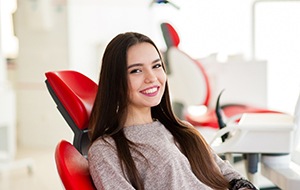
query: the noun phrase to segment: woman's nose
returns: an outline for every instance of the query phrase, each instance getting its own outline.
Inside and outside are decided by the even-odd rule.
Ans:
[[[157,79],[157,77],[153,71],[147,71],[145,77],[145,82],[148,83],[152,83],[156,81]]]

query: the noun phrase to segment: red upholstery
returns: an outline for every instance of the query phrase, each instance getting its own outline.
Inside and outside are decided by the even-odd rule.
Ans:
[[[191,124],[195,126],[210,127],[217,129],[219,129],[219,127],[217,117],[215,113],[215,109],[209,109],[206,114],[199,116],[195,116],[187,114],[185,116],[186,120],[190,122]],[[282,113],[280,112],[271,110],[255,107],[248,106],[244,105],[239,105],[235,104],[235,105],[226,106],[222,109],[224,114],[229,118],[238,114],[245,113]]]
[[[78,128],[82,130],[87,128],[89,116],[92,108],[97,90],[97,84],[88,78],[84,75],[76,71],[69,71],[60,71],[48,72],[45,74],[47,78],[48,83],[49,83],[66,110]]]
[[[96,189],[93,184],[91,177],[89,173],[88,165],[88,161],[79,153],[73,145],[68,142],[64,140],[62,140],[57,146],[55,152],[55,159],[58,172],[64,186],[66,190],[94,190]]]

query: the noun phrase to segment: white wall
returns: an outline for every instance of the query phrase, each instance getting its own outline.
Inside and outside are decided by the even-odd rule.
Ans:
[[[113,37],[122,32],[133,31],[144,33],[152,37],[153,35],[153,21],[147,1],[101,1],[90,0],[86,1],[68,1],[68,26],[69,52],[70,67],[73,69],[78,70],[89,76],[94,80],[98,80],[100,66],[100,62],[104,48]]]
[[[213,53],[230,54],[242,53],[249,58],[250,54],[251,36],[250,31],[251,33],[251,6],[252,0],[213,0],[207,1],[189,0],[187,1],[177,1],[180,6],[180,10],[175,10],[170,7],[164,8],[160,6],[156,6],[155,12],[156,10],[155,18],[158,20],[163,20],[170,21],[175,27],[181,37],[181,42],[180,47],[194,57],[201,58]]]
[[[66,5],[53,5],[51,0],[35,1],[28,1],[18,0],[18,8],[15,17],[16,34],[19,40],[19,54],[16,63],[16,79],[17,105],[17,124],[18,140],[19,146],[36,147],[54,147],[60,139],[72,139],[72,133],[56,108],[56,106],[46,88],[45,82],[45,77],[44,73],[50,70],[69,69],[68,55],[67,10]]]
[[[256,20],[255,25],[256,29],[255,32],[256,36],[255,40],[256,44],[255,49],[257,58],[267,59],[269,63],[268,73],[268,106],[274,109],[278,109],[293,114],[300,91],[300,78],[299,74],[300,68],[300,24],[300,1],[273,1],[268,2],[257,3],[255,11]]]

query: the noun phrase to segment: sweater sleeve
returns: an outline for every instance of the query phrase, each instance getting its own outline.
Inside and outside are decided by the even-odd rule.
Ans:
[[[89,150],[88,159],[89,163],[89,167],[90,173],[96,188],[100,190],[120,189],[121,186],[125,190],[132,190],[134,189],[124,174],[121,168],[117,154],[116,149],[112,145],[107,142],[103,140],[99,139],[93,143]]]
[[[229,181],[233,180],[234,179],[244,178],[243,177],[243,176],[233,168],[231,164],[226,160],[221,159],[216,153],[213,153],[213,157],[215,160],[218,166],[219,167],[221,172],[225,178]]]
[[[256,187],[249,181],[244,178],[244,176],[243,176],[233,168],[231,164],[227,161],[222,160],[217,154],[213,153],[214,154],[213,156],[216,162],[225,178],[229,181],[230,186],[230,190],[256,190]]]

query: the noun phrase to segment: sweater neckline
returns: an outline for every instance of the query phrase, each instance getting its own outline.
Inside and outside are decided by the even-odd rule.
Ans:
[[[160,123],[157,119],[153,119],[153,120],[152,122],[143,124],[132,125],[122,128],[126,131],[127,131],[131,129],[138,128],[143,128],[147,127],[145,128],[149,127],[158,126],[160,125]]]

